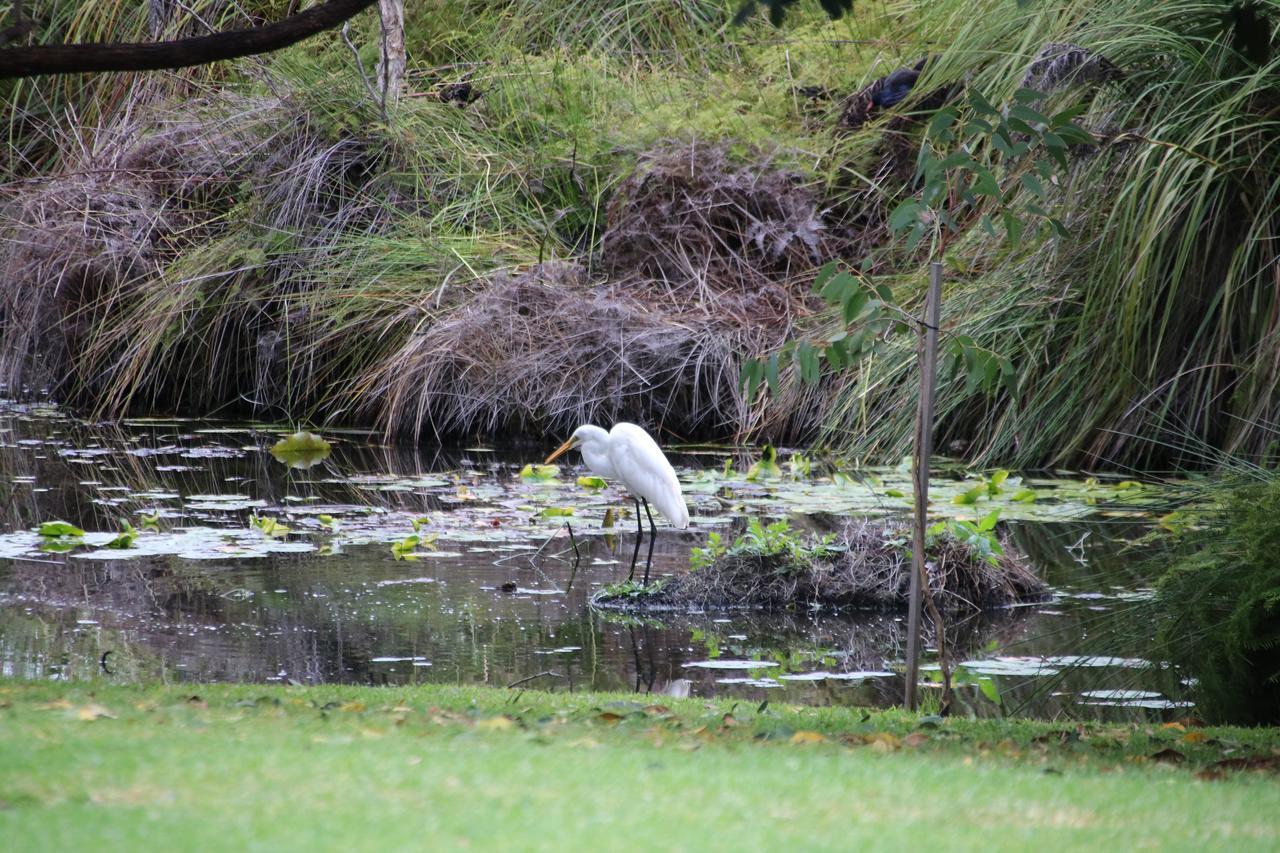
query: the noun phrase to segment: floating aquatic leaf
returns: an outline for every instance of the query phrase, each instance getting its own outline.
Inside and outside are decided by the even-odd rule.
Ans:
[[[127,549],[132,547],[139,534],[138,530],[126,520],[121,522],[122,526],[121,533],[105,544],[107,548],[120,549]]]
[[[519,473],[520,477],[525,480],[537,482],[547,482],[554,481],[558,476],[560,470],[558,465],[538,464],[526,464]]]
[[[1157,699],[1163,696],[1157,692],[1123,689],[1111,689],[1109,690],[1096,690],[1082,691],[1080,695],[1092,699],[1121,700],[1152,699]]]
[[[331,453],[331,444],[316,434],[305,431],[298,431],[277,441],[270,451],[273,457],[293,469],[306,469],[314,466],[325,460]]]
[[[682,664],[685,668],[720,669],[728,670],[735,669],[754,669],[776,667],[780,665],[776,662],[768,661],[732,660],[715,659]]]
[[[85,535],[85,531],[67,522],[59,520],[43,522],[39,527],[38,534],[43,537],[80,537]]]
[[[782,686],[778,681],[767,678],[758,679],[754,678],[725,678],[716,680],[716,684],[731,685],[740,685],[761,688],[777,688]]]
[[[575,511],[573,507],[546,507],[539,513],[539,517],[544,518],[550,518],[569,517],[574,515]]]
[[[603,477],[594,476],[581,476],[577,478],[576,483],[581,487],[589,489],[602,489],[607,485]]]
[[[1049,656],[1042,659],[1044,663],[1054,666],[1069,667],[1109,667],[1132,668],[1149,668],[1154,665],[1148,660],[1137,658],[1126,658],[1107,656],[1084,656],[1062,655],[1060,656]]]
[[[413,553],[420,547],[434,549],[437,536],[433,534],[424,535],[412,534],[391,544],[391,552],[396,560],[416,559],[420,554]]]
[[[288,535],[290,531],[288,527],[282,524],[272,517],[255,515],[251,517],[251,524],[266,536],[275,537],[283,537]]]
[[[300,430],[282,438],[273,445],[272,451],[276,453],[288,453],[322,451],[332,450],[329,442],[313,432]]]
[[[776,461],[776,449],[771,445],[766,445],[761,459],[751,465],[746,475],[747,482],[751,482],[763,479],[772,479],[781,478],[783,472]]]
[[[381,656],[370,658],[370,662],[375,663],[384,663],[411,662],[417,665],[429,666],[430,664],[426,658],[411,656]]]
[[[1028,657],[1000,657],[989,660],[967,660],[962,662],[960,666],[976,674],[991,675],[1020,676],[1046,676],[1058,674],[1059,670],[1049,665],[1040,658]]]
[[[827,675],[827,679],[832,680],[863,680],[874,678],[892,677],[896,673],[885,671],[858,671],[854,672],[831,673]]]

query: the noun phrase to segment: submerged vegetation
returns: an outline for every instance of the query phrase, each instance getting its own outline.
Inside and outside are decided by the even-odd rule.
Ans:
[[[1018,380],[990,390],[953,379],[939,389],[939,447],[973,459],[1020,463],[1194,463],[1201,445],[1266,458],[1277,404],[1275,267],[1280,81],[1270,39],[1248,38],[1225,2],[1098,0],[860,5],[837,22],[800,3],[777,29],[760,16],[730,28],[735,3],[511,3],[493,9],[460,4],[407,18],[407,91],[384,119],[338,33],[262,59],[156,76],[3,82],[10,146],[0,198],[0,376],[11,393],[45,391],[106,415],[153,410],[282,414],[299,421],[360,421],[400,434],[561,431],[580,422],[633,418],[685,437],[822,438],[851,455],[897,460],[911,442],[913,357],[908,345],[886,340],[860,354],[857,368],[753,405],[737,382],[743,363],[799,336],[830,336],[840,322],[810,290],[817,266],[838,258],[891,286],[897,302],[910,309],[922,289],[921,258],[889,230],[889,212],[913,194],[917,148],[929,115],[965,87],[1003,105],[1021,85],[1045,91],[1042,111],[1084,106],[1077,120],[1098,142],[1071,150],[1069,171],[1039,190],[1063,230],[1011,248],[988,238],[976,210],[947,247],[946,329],[1012,364]],[[150,25],[139,7],[111,3],[94,13],[48,23],[47,41],[142,38]],[[919,82],[896,108],[868,110],[869,83],[898,65],[919,67]],[[169,33],[236,23],[228,6],[202,3],[161,23]],[[366,14],[351,30],[365,72],[377,60],[376,20]],[[1012,172],[1000,193],[1029,202],[1035,176]],[[1257,2],[1253,22],[1271,34],[1279,6]]]

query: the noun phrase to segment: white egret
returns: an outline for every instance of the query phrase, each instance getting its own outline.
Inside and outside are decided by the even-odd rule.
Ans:
[[[674,470],[653,438],[635,424],[619,422],[609,431],[590,425],[579,426],[568,439],[545,460],[548,465],[570,449],[579,448],[588,467],[594,474],[621,483],[631,494],[636,504],[637,538],[628,579],[633,580],[642,532],[640,508],[642,502],[650,524],[651,534],[643,584],[648,584],[656,528],[649,507],[650,501],[677,529],[687,529],[689,522],[689,514]]]

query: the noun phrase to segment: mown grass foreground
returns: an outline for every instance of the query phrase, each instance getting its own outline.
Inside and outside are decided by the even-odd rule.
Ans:
[[[1273,729],[1078,726],[1044,722],[945,720],[852,708],[764,707],[729,702],[435,686],[409,688],[65,685],[0,682],[0,833],[7,849],[139,849],[178,845],[185,849],[304,848],[657,849],[901,848],[930,840],[948,849],[1094,846],[1275,848],[1280,842],[1280,785],[1274,773],[1280,733]]]

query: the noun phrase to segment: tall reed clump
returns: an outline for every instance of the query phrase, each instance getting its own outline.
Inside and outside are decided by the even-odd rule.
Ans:
[[[561,427],[575,420],[626,416],[714,436],[754,419],[734,381],[742,356],[774,344],[796,316],[807,313],[805,275],[823,238],[819,193],[794,158],[739,146],[666,141],[675,112],[648,126],[641,119],[665,101],[699,94],[692,127],[719,133],[742,117],[717,105],[690,71],[688,46],[728,18],[728,5],[638,3],[616,27],[588,18],[558,27],[559,38],[514,22],[581,13],[578,7],[513,3],[500,15],[475,13],[470,32],[489,32],[487,39],[443,39],[434,16],[411,17],[417,63],[404,100],[384,121],[353,66],[373,67],[376,41],[369,19],[352,25],[353,58],[339,33],[236,68],[222,84],[176,102],[159,82],[104,116],[95,129],[65,128],[54,147],[63,159],[43,177],[3,188],[0,382],[44,389],[107,417],[138,410],[280,414],[299,419],[362,419],[401,433]],[[629,269],[625,247],[601,251],[606,233],[633,234],[669,201],[691,231],[647,247],[655,262]],[[736,74],[733,47],[698,52],[698,73]],[[631,206],[608,203],[640,159]],[[798,395],[788,410],[796,422],[813,423],[813,396]],[[720,90],[738,104],[752,86],[740,78]],[[682,249],[681,266],[659,265],[658,254]],[[465,82],[476,97],[454,100],[445,93]]]
[[[1280,0],[1254,3],[1266,44],[1234,24],[1226,0],[1079,0],[1045,5],[993,0],[873,4],[836,23],[802,5],[779,31],[758,20],[728,29],[735,2],[634,0],[631,4],[511,1],[496,5],[454,4],[408,18],[409,91],[385,119],[361,82],[377,61],[376,15],[359,16],[350,29],[356,56],[336,31],[276,55],[170,75],[11,84],[9,183],[0,188],[0,382],[42,387],[105,415],[150,408],[372,421],[397,434],[552,428],[594,418],[635,417],[688,436],[807,438],[820,423],[829,443],[863,457],[899,459],[911,444],[914,359],[907,346],[887,342],[851,372],[754,407],[733,380],[740,362],[834,321],[809,301],[813,269],[830,258],[871,262],[909,308],[924,290],[920,257],[889,241],[885,215],[910,192],[919,134],[937,95],[963,85],[1006,101],[1051,43],[1077,43],[1112,62],[1121,75],[1047,82],[1044,110],[1084,101],[1098,145],[1072,151],[1072,166],[1046,200],[1071,236],[998,246],[975,223],[948,247],[945,327],[1011,359],[1019,382],[994,394],[945,382],[938,399],[939,449],[1005,463],[1153,464],[1191,460],[1181,438],[1256,457],[1271,439],[1257,426],[1279,418],[1277,189],[1280,184],[1280,68],[1271,43]],[[839,126],[846,97],[882,73],[931,56],[911,100],[856,129]],[[153,31],[136,6],[103,0],[41,31],[45,40],[139,37]],[[162,32],[176,34],[242,24],[240,7],[176,5]],[[278,19],[284,0],[252,12]]]
[[[1002,251],[976,225],[949,250],[944,324],[1013,359],[1019,378],[1018,393],[987,397],[977,390],[944,384],[938,400],[940,443],[972,458],[1031,464],[1143,465],[1188,462],[1184,438],[1255,457],[1272,441],[1266,427],[1280,416],[1280,240],[1280,52],[1273,48],[1280,3],[1257,3],[1264,45],[1249,47],[1250,33],[1236,29],[1229,4],[1196,0],[1081,0],[1065,4],[1012,4],[992,0],[980,10],[936,3],[920,10],[920,35],[944,45],[919,87],[962,77],[994,101],[1013,93],[1046,43],[1075,42],[1115,63],[1124,76],[1104,83],[1050,87],[1045,109],[1083,101],[1089,106],[1079,121],[1098,136],[1098,146],[1073,150],[1069,178],[1051,190],[1052,205],[1071,235]],[[845,389],[827,425],[829,439],[874,456],[895,457],[907,449],[913,432],[909,407],[899,405],[901,390],[912,381],[914,360],[905,348],[882,355]],[[923,288],[924,273],[905,266],[900,291],[910,303]]]

